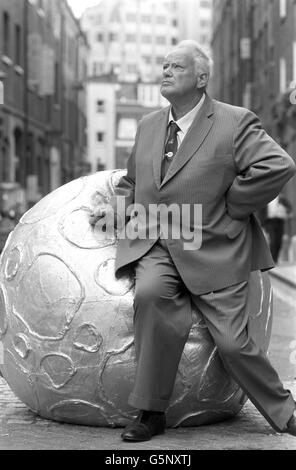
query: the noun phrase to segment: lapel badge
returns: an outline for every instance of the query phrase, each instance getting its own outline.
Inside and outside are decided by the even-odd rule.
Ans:
[[[174,152],[170,152],[165,155],[165,156],[170,159],[171,158],[172,158],[174,154],[172,153]]]

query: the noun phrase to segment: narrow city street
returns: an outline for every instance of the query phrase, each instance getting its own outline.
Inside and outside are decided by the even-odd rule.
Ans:
[[[279,423],[282,411],[279,381],[260,366],[260,357],[242,354],[242,350],[254,351],[250,342],[241,344],[241,327],[235,317],[244,287],[235,284],[248,278],[250,270],[265,270],[276,264],[270,275],[273,291],[273,324],[268,356],[287,389],[296,394],[296,0],[4,0],[0,0],[0,445],[0,450],[102,450],[110,452],[129,450],[296,450],[296,437],[274,431],[249,400],[235,418],[245,396],[223,369],[218,353],[219,348],[237,381],[264,410],[268,419]],[[121,429],[66,424],[37,416],[15,395],[4,378],[5,373],[12,388],[33,409],[58,419],[98,425],[124,425],[132,413],[127,401],[132,382],[136,384],[131,403],[140,408],[164,409],[170,396],[169,425],[197,424],[232,417],[218,424],[167,429],[166,433],[139,444],[122,442]],[[265,349],[269,338],[271,313],[268,274],[250,285],[246,310],[254,322],[248,330]],[[201,317],[192,329],[180,364],[179,360],[190,321],[182,291],[183,281],[192,293],[210,295],[198,300],[218,348],[214,345]],[[154,413],[140,417],[146,426],[134,426],[133,436],[149,438],[156,428]],[[134,330],[131,302],[139,306]],[[127,269],[137,262],[135,284]],[[155,243],[155,237],[167,232],[167,243]],[[296,421],[290,420],[289,431],[295,434]],[[179,363],[174,395],[170,393]],[[188,230],[195,243],[186,243]],[[221,315],[212,316],[213,307]],[[258,298],[258,309],[252,305]]]
[[[40,450],[109,450],[113,452],[117,450],[179,450],[296,450],[296,438],[289,435],[276,433],[261,416],[252,404],[248,401],[242,411],[236,418],[219,424],[194,428],[168,429],[165,435],[156,437],[147,443],[133,444],[123,443],[120,438],[121,429],[99,428],[64,424],[49,421],[36,416],[27,409],[13,394],[3,379],[0,379],[0,449],[13,450],[27,449]],[[292,343],[296,340],[296,309],[295,302],[296,288],[274,276],[271,277],[274,293],[274,310],[273,329],[269,352],[269,357],[287,387],[296,395],[296,345]]]

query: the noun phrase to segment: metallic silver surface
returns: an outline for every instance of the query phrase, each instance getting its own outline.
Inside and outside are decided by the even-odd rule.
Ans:
[[[114,274],[114,263],[116,251],[116,238],[92,228],[88,222],[89,213],[96,207],[107,202],[124,171],[106,171],[76,180],[51,193],[25,214],[9,238],[1,256],[0,271],[0,339],[3,343],[4,355],[3,375],[14,392],[31,410],[46,418],[73,423],[101,426],[123,426],[137,413],[126,404],[132,387],[135,370],[133,338],[133,279],[127,277],[116,280]],[[245,402],[244,394],[227,374],[200,315],[195,311],[195,320],[181,360],[174,392],[168,412],[168,426],[191,426],[218,421],[237,414]],[[263,349],[267,350],[270,338],[272,314],[272,296],[268,274],[258,272],[251,275],[251,289],[247,308],[250,312],[250,332]]]

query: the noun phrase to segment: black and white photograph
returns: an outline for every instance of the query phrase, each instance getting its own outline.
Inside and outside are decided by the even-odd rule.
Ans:
[[[200,451],[296,451],[296,0],[0,0],[0,450],[11,451],[99,451],[97,463],[103,467],[149,468],[158,465],[192,467],[199,463]]]

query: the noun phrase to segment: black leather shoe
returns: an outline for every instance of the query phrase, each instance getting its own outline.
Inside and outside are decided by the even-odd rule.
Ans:
[[[286,432],[292,435],[296,436],[296,410],[295,410],[292,416],[288,422],[287,425]]]
[[[141,411],[135,421],[131,424],[127,426],[121,435],[122,440],[126,441],[135,442],[141,442],[150,440],[154,435],[164,434],[166,425],[166,419],[164,413],[149,411]]]

